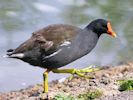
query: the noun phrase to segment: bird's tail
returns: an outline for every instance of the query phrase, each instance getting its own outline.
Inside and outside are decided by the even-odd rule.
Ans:
[[[14,49],[9,49],[8,51],[7,49],[7,54],[2,57],[11,58],[23,58],[24,57],[24,53],[16,53],[15,54]]]

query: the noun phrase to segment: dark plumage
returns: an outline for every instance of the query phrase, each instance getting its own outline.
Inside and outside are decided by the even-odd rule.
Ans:
[[[83,29],[74,26],[62,24],[51,25],[42,29],[32,33],[32,37],[22,44],[17,48],[13,50],[13,49],[8,50],[7,52],[8,57],[20,59],[32,65],[41,67],[49,69],[58,68],[70,63],[75,60],[89,53],[95,46],[96,45],[99,38],[103,33],[107,33],[113,36],[116,36],[116,34],[112,31],[111,26],[109,22],[103,19],[98,19],[93,21]]]

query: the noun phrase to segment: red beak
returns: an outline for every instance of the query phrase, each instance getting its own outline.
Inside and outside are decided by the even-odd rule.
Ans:
[[[108,22],[107,25],[108,30],[107,31],[108,34],[114,37],[117,37],[116,33],[114,32],[111,26],[110,22]]]

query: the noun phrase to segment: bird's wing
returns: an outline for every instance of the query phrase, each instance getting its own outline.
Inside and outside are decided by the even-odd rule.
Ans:
[[[72,41],[74,37],[77,33],[78,30],[82,30],[81,29],[70,25],[58,24],[54,24],[56,25],[51,25],[35,32],[33,32],[32,37],[22,44],[11,53],[22,53],[33,49],[34,48],[38,48],[38,47],[45,51],[44,53],[47,55],[49,55],[57,51],[60,46],[65,46],[69,45],[71,41]]]
[[[58,24],[54,24],[56,25],[52,25],[44,28],[40,30],[33,33],[33,37],[37,37],[36,39],[39,43],[40,41],[41,47],[41,48],[45,50],[45,53],[49,55],[50,54],[55,52],[59,50],[58,49],[59,47],[68,46],[70,44],[77,33],[78,30],[82,30],[81,29],[70,25]]]

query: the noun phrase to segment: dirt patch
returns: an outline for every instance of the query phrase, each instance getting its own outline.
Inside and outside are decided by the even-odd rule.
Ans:
[[[75,76],[74,77],[71,81],[67,79],[64,80],[64,79],[53,81],[49,84],[49,89],[48,98],[52,99],[55,95],[62,93],[66,95],[70,95],[74,97],[79,96],[77,95],[82,94],[88,92],[88,91],[97,89],[101,91],[102,91],[103,95],[101,98],[95,100],[131,100],[133,97],[133,91],[123,92],[121,92],[117,89],[119,88],[118,81],[118,80],[133,79],[133,62],[131,62],[129,63],[117,66],[107,67],[103,67],[106,68],[99,71],[91,73],[86,73],[87,76],[92,76],[95,78],[93,79],[86,79],[81,77]],[[39,84],[39,85],[32,86],[27,88],[28,89],[23,89],[18,91],[14,91],[7,93],[0,93],[0,100],[40,100],[40,93],[42,93],[43,89],[42,85]]]

